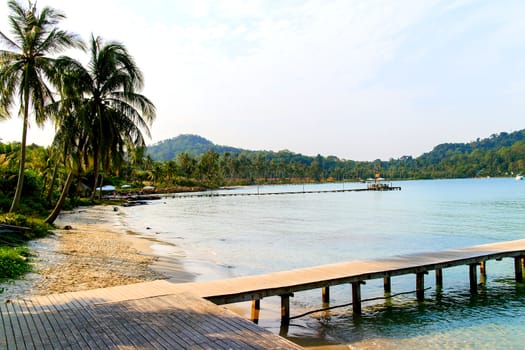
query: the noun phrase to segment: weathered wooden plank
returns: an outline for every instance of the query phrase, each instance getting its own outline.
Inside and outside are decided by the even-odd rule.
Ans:
[[[110,303],[108,304],[99,304],[91,308],[93,315],[99,319],[105,329],[109,329],[113,342],[119,347],[141,348],[147,342],[147,338],[143,336],[143,331],[135,318],[136,315],[127,312],[127,308],[119,303]],[[152,343],[150,347],[155,348]]]
[[[247,348],[270,349],[282,348],[291,349],[299,349],[300,347],[267,331],[262,329],[254,324],[229,311],[216,306],[208,302],[204,301],[195,302],[195,297],[191,296],[175,295],[166,298],[154,298],[169,305],[176,298],[180,298],[179,304],[184,303],[186,298],[189,298],[189,302],[181,312],[188,314],[189,319],[189,323],[196,331],[200,332],[204,330],[214,336],[212,346],[217,339],[222,339],[225,344],[224,349],[235,348],[243,349]],[[192,317],[196,315],[201,321],[197,323],[192,323]],[[202,320],[199,315],[208,315]],[[171,304],[172,309],[176,306]]]
[[[23,232],[27,232],[31,231],[31,228],[27,227],[12,225],[4,224],[0,224],[0,232],[4,233]]]
[[[3,333],[4,337],[2,339],[2,347],[9,350],[13,349],[17,349],[17,344],[14,332],[13,325],[13,318],[10,313],[8,309],[5,303],[0,305],[0,313],[2,320],[2,324],[4,332]],[[5,346],[3,345],[5,341]]]
[[[114,344],[108,333],[112,333],[109,328],[103,326],[103,317],[97,313],[92,313],[92,307],[88,306],[87,307],[72,309],[71,312],[74,312],[76,322],[79,328],[83,330],[85,338],[90,339],[90,344],[93,348],[106,349],[111,348]]]
[[[40,344],[35,333],[35,339],[33,339],[33,332],[31,332],[27,324],[25,315],[24,311],[20,309],[17,301],[12,301],[6,306],[11,309],[12,316],[16,319],[15,326],[15,334],[18,339],[22,338],[22,342],[17,341],[17,348],[21,348],[23,343],[23,349],[36,349],[35,344]],[[19,329],[16,329],[17,325]]]
[[[188,307],[179,309],[178,317],[180,318],[181,322],[187,326],[183,329],[182,336],[187,338],[193,343],[196,345],[206,344],[208,340],[201,330],[204,323],[209,321],[209,318],[213,317],[212,315],[203,313],[202,311],[195,311],[194,309],[196,305],[192,302],[188,303]],[[206,317],[204,318],[199,317],[199,315],[206,315]],[[216,332],[221,333],[221,329],[217,329]],[[168,301],[164,299],[166,298],[162,298],[163,301]]]
[[[33,306],[36,313],[40,314],[41,319],[45,319],[49,324],[50,328],[46,328],[46,333],[47,331],[49,337],[54,339],[54,346],[60,349],[71,349],[73,345],[69,342],[71,337],[67,337],[63,330],[63,326],[58,323],[54,313],[51,310],[43,308],[38,301],[30,300]]]
[[[49,311],[55,313],[55,316],[59,323],[59,325],[62,329],[64,333],[65,337],[69,338],[72,349],[83,349],[90,348],[90,344],[84,339],[83,334],[79,332],[78,325],[74,321],[74,310],[68,309],[66,305],[61,304],[57,299],[58,299],[57,295],[51,295],[47,296],[48,300],[49,300],[47,305],[50,306]]]
[[[18,307],[18,314],[23,315],[30,334],[31,344],[28,348],[41,349],[49,348],[53,343],[50,339],[50,335],[46,332],[43,324],[40,319],[39,315],[31,304],[26,302],[25,300],[18,300],[13,303]],[[29,331],[34,330],[36,331]]]
[[[210,309],[208,307],[209,305],[207,301],[198,301],[197,303],[193,302],[189,303],[187,308],[179,311],[194,320],[196,320],[194,317],[198,315],[208,315],[200,322],[191,322],[192,329],[196,332],[203,332],[208,340],[209,343],[213,343],[217,340],[223,350],[231,347],[238,348],[249,348],[248,344],[241,339],[236,332],[236,329],[232,329],[228,327],[226,322],[231,316],[219,307]]]
[[[123,302],[118,303],[110,303],[100,304],[93,306],[93,313],[96,314],[99,319],[102,318],[107,325],[110,325],[115,327],[114,331],[116,335],[115,341],[120,345],[118,346],[136,348],[144,348],[145,345],[151,345],[151,348],[157,348],[152,344],[148,344],[148,338],[144,333],[142,329],[141,324],[136,321],[135,316],[132,312],[128,312],[128,306]]]
[[[177,330],[184,326],[175,318],[172,320],[169,319],[170,315],[176,315],[178,311],[177,308],[170,307],[165,303],[154,298],[150,298],[146,304],[143,300],[139,300],[132,302],[133,307],[138,313],[139,320],[145,324],[148,324],[149,328],[146,331],[150,332],[154,338],[155,336],[158,342],[167,348],[188,348],[189,344],[179,337]],[[153,311],[157,312],[154,317],[150,316]]]
[[[146,338],[153,347],[161,349],[168,348],[173,348],[175,344],[180,346],[176,339],[165,334],[167,329],[173,327],[171,323],[167,321],[167,314],[172,312],[164,306],[152,303],[153,298],[146,298],[148,299],[129,300],[124,303],[129,311],[131,311],[134,316],[134,320],[142,327],[143,337]]]

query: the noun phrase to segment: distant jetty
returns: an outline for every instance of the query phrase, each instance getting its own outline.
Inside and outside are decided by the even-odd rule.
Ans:
[[[258,196],[281,195],[314,194],[331,193],[352,192],[375,191],[400,191],[402,187],[384,183],[369,183],[366,188],[335,189],[331,190],[313,190],[291,191],[269,192],[260,192],[258,188],[256,192],[241,192],[225,193],[223,192],[219,193],[214,191],[197,193],[188,193],[180,194],[176,193],[172,194],[162,194],[163,197],[185,198],[196,197],[223,197],[246,196]]]

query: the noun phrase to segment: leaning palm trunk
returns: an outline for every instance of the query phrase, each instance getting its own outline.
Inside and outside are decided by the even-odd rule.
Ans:
[[[27,128],[28,130],[28,108],[29,94],[27,91],[24,96],[24,101],[25,105],[24,110],[24,115],[22,137],[21,148],[19,169],[18,176],[17,184],[13,201],[11,206],[9,212],[15,212],[18,208],[20,201],[23,187],[26,156]]]
[[[68,174],[66,182],[64,185],[61,195],[52,212],[45,220],[45,223],[49,224],[53,224],[56,219],[60,213],[69,192],[69,189],[73,181],[74,177],[73,173],[71,170]]]
[[[51,206],[53,194],[53,190],[55,183],[57,175],[58,169],[58,160],[55,164],[53,171],[52,176],[50,183],[48,192],[46,198],[47,203]]]

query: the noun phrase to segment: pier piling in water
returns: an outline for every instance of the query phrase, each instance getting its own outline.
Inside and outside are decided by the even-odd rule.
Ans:
[[[357,315],[360,315],[362,311],[361,302],[361,284],[365,284],[364,283],[363,281],[358,281],[356,282],[352,282],[352,303],[353,313]]]
[[[424,299],[424,293],[425,289],[424,284],[424,275],[428,272],[424,271],[426,272],[420,272],[416,273],[416,296],[418,301],[423,301]]]
[[[470,288],[470,292],[474,294],[477,293],[477,263],[472,263],[474,264],[469,264],[469,276]]]
[[[293,293],[289,293],[280,295],[281,297],[281,322],[284,323],[288,324],[290,320],[290,297],[293,297]]]
[[[252,300],[251,317],[251,321],[257,324],[259,320],[260,310],[260,299],[254,299],[256,300]]]
[[[390,294],[391,292],[391,277],[389,276],[385,276],[384,279],[384,290],[385,294]]]
[[[431,271],[435,273],[436,290],[440,291],[443,287],[443,269],[458,266],[468,266],[470,289],[475,294],[478,288],[477,266],[480,266],[481,281],[486,284],[486,264],[489,259],[499,261],[506,257],[514,259],[516,282],[521,283],[524,279],[525,239],[512,241],[493,243],[457,249],[400,256],[371,260],[352,261],[260,275],[240,277],[224,280],[178,284],[176,289],[190,291],[217,304],[226,304],[247,301],[252,301],[252,315],[257,316],[260,309],[260,299],[272,296],[281,296],[281,318],[284,323],[288,323],[290,319],[290,297],[296,292],[322,288],[322,303],[329,303],[331,286],[350,284],[352,288],[352,309],[356,316],[362,313],[361,285],[370,280],[383,279],[385,294],[392,292],[392,277],[415,274],[416,278],[416,296],[418,301],[424,301],[425,295],[424,275]]]
[[[482,261],[481,263],[480,261],[480,283],[484,285],[486,285],[487,274],[486,265],[486,261]]]
[[[435,268],[435,278],[436,282],[435,282],[437,291],[438,290],[441,290],[443,287],[443,272],[441,268],[437,268],[436,270]]]
[[[329,304],[330,300],[330,287],[327,286],[322,288],[322,300],[323,304]]]
[[[515,276],[516,282],[521,283],[523,282],[523,256],[518,256],[514,258],[515,274]]]

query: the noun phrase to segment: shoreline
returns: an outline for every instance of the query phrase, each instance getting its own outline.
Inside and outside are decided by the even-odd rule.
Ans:
[[[115,211],[112,206],[101,206],[78,208],[72,211],[63,212],[56,221],[56,228],[50,236],[30,242],[29,247],[34,255],[32,259],[33,271],[27,274],[21,279],[0,284],[4,291],[0,296],[0,302],[35,295],[43,295],[102,288],[154,280],[178,277],[182,280],[191,280],[192,275],[186,272],[176,260],[157,255],[151,247],[154,240],[126,231],[118,222],[119,210]]]
[[[193,281],[197,275],[185,269],[182,261],[164,254],[153,246],[168,247],[173,244],[160,241],[154,238],[131,231],[122,224],[122,212],[112,206],[102,205],[93,207],[77,208],[72,211],[63,212],[56,221],[56,228],[53,235],[30,242],[30,249],[36,256],[32,257],[33,271],[21,279],[8,283],[0,284],[0,288],[6,288],[0,295],[0,302],[7,302],[11,299],[21,299],[32,296],[89,290],[162,279],[177,283]],[[302,343],[307,349],[325,350],[349,349],[348,345],[320,344],[312,339]],[[249,305],[232,304],[227,307],[244,318],[249,318]],[[277,307],[271,313],[277,312]]]

